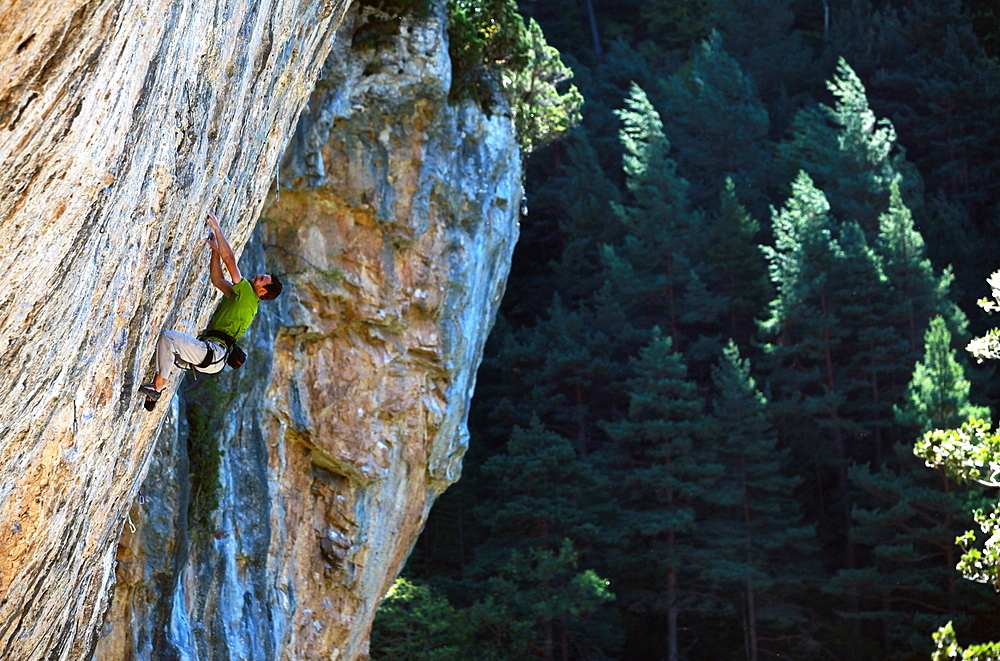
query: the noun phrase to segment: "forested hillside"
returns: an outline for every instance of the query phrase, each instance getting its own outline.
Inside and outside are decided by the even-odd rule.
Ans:
[[[372,636],[373,659],[554,660],[808,659],[899,660],[931,659],[934,632],[951,621],[961,643],[1000,639],[1000,598],[989,585],[963,579],[955,569],[962,553],[954,539],[974,526],[972,510],[993,507],[996,492],[926,466],[913,447],[928,430],[956,428],[972,416],[988,420],[998,392],[993,371],[970,360],[963,346],[992,322],[974,301],[990,291],[984,279],[1000,265],[1000,70],[997,20],[989,2],[971,0],[551,0],[519,3],[519,12],[541,24],[547,42],[559,50],[585,100],[582,122],[564,139],[536,150],[527,162],[527,206],[508,290],[481,369],[470,421],[472,440],[461,481],[440,498],[400,582],[386,600]]]

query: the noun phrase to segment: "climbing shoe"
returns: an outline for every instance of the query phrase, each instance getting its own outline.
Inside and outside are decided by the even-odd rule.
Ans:
[[[143,406],[146,411],[153,411],[156,405],[156,401],[150,399],[146,399]]]
[[[144,384],[139,387],[139,392],[147,397],[147,401],[148,400],[154,403],[159,399],[161,393],[154,388],[152,384]]]

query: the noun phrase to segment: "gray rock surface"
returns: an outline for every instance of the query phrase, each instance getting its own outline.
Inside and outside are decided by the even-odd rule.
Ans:
[[[107,606],[119,536],[149,462],[164,409],[150,416],[142,409],[134,388],[150,375],[152,344],[163,325],[193,331],[206,321],[213,298],[203,285],[204,213],[211,205],[222,215],[236,247],[245,244],[297,117],[310,94],[348,0],[245,0],[190,2],[155,0],[36,0],[0,5],[0,278],[0,554],[0,658],[21,661],[87,658]]]
[[[467,441],[466,418],[483,347],[501,296],[516,238],[521,196],[520,156],[510,119],[501,113],[487,118],[474,103],[448,104],[449,74],[443,1],[425,21],[401,21],[399,34],[370,49],[351,48],[351,35],[368,19],[349,11],[283,162],[280,191],[270,191],[260,224],[243,255],[244,272],[278,271],[290,285],[276,304],[266,304],[247,337],[250,358],[243,370],[185,385],[168,418],[143,492],[148,500],[131,511],[138,533],[122,535],[114,596],[95,659],[366,659],[368,633],[376,608],[412,548],[435,497],[458,478]],[[205,488],[202,478],[188,478],[198,460],[192,432],[207,414],[221,456],[219,505],[207,525],[190,522],[188,501]],[[211,409],[232,412],[221,417],[198,408],[207,401]]]

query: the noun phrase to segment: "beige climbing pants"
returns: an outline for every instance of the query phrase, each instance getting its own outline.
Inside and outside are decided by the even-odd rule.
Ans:
[[[164,378],[168,378],[175,365],[185,369],[191,369],[201,364],[207,356],[207,351],[212,350],[212,363],[204,368],[198,367],[197,371],[204,373],[216,373],[222,370],[226,363],[226,348],[221,342],[210,339],[203,341],[180,332],[171,330],[162,331],[158,339],[156,353],[157,373]]]

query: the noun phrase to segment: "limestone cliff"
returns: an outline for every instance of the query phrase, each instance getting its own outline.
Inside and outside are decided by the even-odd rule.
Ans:
[[[95,659],[355,659],[367,656],[367,635],[377,604],[405,561],[435,497],[457,478],[467,441],[466,416],[482,348],[500,298],[516,237],[521,191],[520,157],[509,116],[485,116],[476,105],[448,103],[449,69],[443,1],[426,18],[401,20],[397,36],[383,36],[378,47],[352,47],[352,37],[373,21],[369,10],[349,11],[284,160],[280,175],[242,260],[244,272],[278,271],[290,283],[285,295],[263,310],[247,337],[250,359],[241,371],[189,382],[170,407],[143,492],[146,501],[131,510],[137,533],[122,535],[114,597]],[[195,467],[219,450],[219,507],[200,523],[198,499],[214,477]]]
[[[246,242],[289,134],[308,96],[347,4],[346,0],[198,0],[39,0],[0,4],[0,280],[0,571],[0,659],[85,659],[105,610],[120,530],[150,458],[163,410],[149,416],[138,404],[134,387],[150,374],[150,356],[155,335],[164,325],[193,329],[205,321],[210,297],[203,280],[203,212],[212,205],[223,217],[237,247]]]
[[[0,274],[0,579],[0,659],[255,658],[355,658],[362,653],[374,606],[406,555],[435,495],[457,476],[465,442],[464,419],[475,368],[513,246],[520,174],[509,122],[446,104],[447,68],[440,8],[420,28],[403,27],[395,48],[354,52],[342,30],[324,82],[309,99],[348,0],[32,1],[0,6]],[[283,182],[243,260],[246,271],[275,269],[289,274],[291,290],[254,325],[247,368],[189,388],[188,401],[164,399],[152,415],[142,410],[134,388],[150,376],[154,338],[164,326],[194,332],[204,324],[218,297],[205,278],[204,212],[214,207],[238,252],[247,243],[274,179]],[[187,530],[187,502],[205,498],[207,480],[189,493],[188,432],[193,425],[218,449],[221,502],[204,530]],[[281,177],[277,167],[305,102],[311,103]],[[146,472],[145,505],[132,506]],[[130,508],[138,532],[121,534]]]

